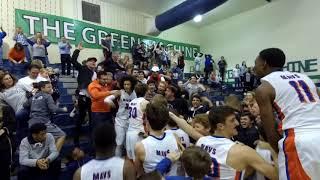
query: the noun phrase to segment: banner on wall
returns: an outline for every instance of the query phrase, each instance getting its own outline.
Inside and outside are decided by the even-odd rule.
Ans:
[[[16,27],[22,27],[22,28],[27,36],[36,34],[36,32],[41,32],[53,43],[58,43],[60,38],[64,36],[73,44],[77,44],[82,41],[84,46],[88,48],[100,49],[101,41],[107,34],[111,34],[112,38],[112,47],[123,52],[130,52],[132,45],[135,43],[145,42],[148,45],[159,43],[161,43],[164,45],[172,45],[175,50],[180,51],[185,51],[185,60],[193,60],[195,52],[199,52],[201,46],[184,43],[169,41],[153,37],[146,36],[100,26],[94,24],[63,17],[19,9],[15,9],[15,21]]]
[[[292,72],[297,72],[305,74],[309,76],[314,82],[319,83],[320,77],[320,60],[318,59],[306,59],[304,60],[300,60],[290,61],[286,62],[284,69],[284,70]],[[228,80],[228,81],[232,82],[233,81],[232,70],[228,70],[226,75]]]

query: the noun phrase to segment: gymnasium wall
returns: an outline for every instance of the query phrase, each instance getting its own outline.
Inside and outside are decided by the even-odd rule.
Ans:
[[[4,51],[4,58],[6,58],[6,52],[8,52],[9,47],[12,47],[14,43],[12,40],[15,28],[15,8],[20,9],[38,12],[80,20],[82,21],[81,0],[1,0],[0,3],[1,12],[0,13],[2,26],[7,31],[9,36],[5,38]],[[85,0],[88,2],[100,5],[101,17],[101,25],[106,27],[129,32],[138,34],[145,35],[145,23],[147,18],[150,18],[150,16],[139,12],[124,8],[99,0]],[[158,37],[162,39],[179,42],[199,45],[200,41],[198,37],[198,28],[182,25],[165,32]],[[100,59],[103,57],[102,50],[96,49],[84,49],[79,58],[81,59],[85,59],[90,56],[94,56]],[[52,44],[48,49],[49,53],[49,58],[52,63],[59,63],[58,50],[56,44]],[[187,66],[193,63],[191,62],[187,62]],[[188,66],[185,70],[189,70]]]
[[[275,47],[283,49],[287,56],[287,66],[290,71],[296,71],[305,72],[315,80],[319,80],[319,62],[318,58],[320,57],[319,44],[320,20],[319,22],[320,13],[319,9],[320,5],[320,1],[316,0],[309,0],[305,1],[297,0],[273,0],[273,2],[259,8],[255,9],[207,26],[202,28],[200,32],[201,36],[201,51],[212,53],[215,59],[224,55],[228,63],[228,68],[233,68],[236,64],[246,60],[248,65],[254,65],[254,61],[259,52],[264,48]]]

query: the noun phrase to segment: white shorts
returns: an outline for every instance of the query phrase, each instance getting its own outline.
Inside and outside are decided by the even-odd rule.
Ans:
[[[132,130],[133,131],[129,130],[131,131],[127,131],[126,138],[126,145],[127,155],[129,159],[134,160],[135,160],[135,151],[134,151],[136,143],[141,142],[139,141],[143,140],[143,137],[139,136],[140,131],[136,131]]]
[[[304,180],[313,179],[311,180],[319,179],[320,175],[320,130],[313,130],[295,131],[292,129],[288,129],[290,130],[285,130],[284,138],[279,141],[279,156],[278,160],[279,164],[279,180]]]
[[[118,146],[123,145],[125,140],[126,134],[128,127],[128,121],[126,120],[122,120],[118,118],[115,118],[115,125],[116,139],[116,143]]]

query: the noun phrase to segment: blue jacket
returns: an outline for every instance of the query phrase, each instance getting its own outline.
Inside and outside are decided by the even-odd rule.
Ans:
[[[0,32],[0,47],[2,47],[3,43],[3,39],[7,34],[7,33],[3,31],[4,32]]]

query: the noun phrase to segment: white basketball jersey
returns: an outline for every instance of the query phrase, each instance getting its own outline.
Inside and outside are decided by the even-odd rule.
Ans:
[[[152,135],[150,135],[145,139],[140,142],[144,145],[145,153],[145,159],[143,165],[143,166],[145,173],[148,173],[154,170],[159,162],[165,158],[168,153],[173,152],[177,152],[179,151],[177,143],[175,136],[171,133],[165,133],[164,132],[163,137],[159,138]],[[177,176],[177,165],[176,163],[172,164],[170,171],[165,175],[173,176]]]
[[[85,164],[81,167],[81,180],[121,180],[123,179],[123,175],[124,159],[123,159],[119,157],[114,157],[104,160],[98,160],[94,159]]]
[[[212,171],[209,175],[209,176],[220,179],[221,180],[239,180],[243,178],[244,174],[244,173],[240,172],[227,165],[227,156],[229,151],[232,146],[236,144],[236,143],[224,137],[214,136],[206,136],[201,138],[197,141],[196,146],[198,146],[207,151],[211,157],[213,165]]]
[[[307,76],[303,74],[290,72],[286,71],[275,71],[261,79],[271,84],[275,91],[274,107],[277,112],[282,125],[282,130],[285,130],[293,128],[296,129],[320,129],[320,118],[319,114],[320,110],[320,104],[319,97],[317,93],[317,89],[315,85],[311,79]]]
[[[147,101],[143,98],[145,97],[140,97],[133,100],[129,103],[129,126],[128,131],[132,130],[136,130],[142,132],[144,132],[143,121],[143,115],[144,115],[141,107],[141,103],[144,101]]]
[[[262,149],[257,146],[256,148],[256,152],[267,162],[271,164],[273,163],[272,158],[271,151],[266,149]],[[255,175],[256,179],[257,180],[267,180],[267,178],[260,173],[256,171]]]
[[[119,105],[118,112],[117,110],[116,118],[123,120],[127,120],[128,118],[128,110],[130,101],[131,101],[136,98],[136,93],[134,91],[129,95],[126,91],[122,89],[123,90],[119,90],[121,91],[121,95],[118,103]]]
[[[187,133],[182,130],[178,128],[172,128],[174,129],[169,129],[164,132],[171,133],[173,133],[177,135],[179,138],[182,145],[186,148],[190,146],[190,139]]]

